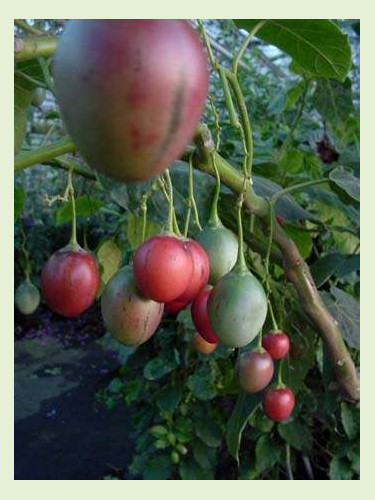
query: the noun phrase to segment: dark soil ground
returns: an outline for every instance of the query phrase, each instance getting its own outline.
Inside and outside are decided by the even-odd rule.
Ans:
[[[116,343],[108,339],[104,334],[99,312],[95,307],[77,319],[66,320],[41,307],[37,314],[27,318],[16,314],[15,323],[15,479],[48,479],[52,480],[91,479],[100,480],[109,476],[122,478],[132,457],[132,444],[127,437],[129,414],[123,404],[110,411],[106,410],[95,403],[95,392],[107,384],[120,365],[116,352]]]

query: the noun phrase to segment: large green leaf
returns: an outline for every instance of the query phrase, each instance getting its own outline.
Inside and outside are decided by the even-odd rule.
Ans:
[[[182,461],[179,467],[179,473],[182,480],[210,480],[214,479],[213,476],[212,471],[201,467],[196,461],[190,458],[187,458]]]
[[[131,212],[129,212],[127,218],[126,233],[127,239],[130,245],[132,250],[136,249],[142,242],[143,224],[143,216],[138,216]],[[148,218],[146,219],[145,238],[146,239],[161,232],[162,226],[156,222],[153,221]]]
[[[317,288],[320,288],[326,281],[330,279],[345,261],[345,255],[338,253],[334,253],[327,255],[320,258],[311,266],[311,272],[315,282]]]
[[[172,464],[169,455],[159,455],[152,458],[148,462],[147,466],[143,472],[143,479],[148,480],[164,480],[169,478],[172,472]]]
[[[354,439],[358,435],[359,431],[360,424],[359,419],[359,412],[357,408],[353,405],[349,405],[349,404],[345,402],[341,402],[341,417],[344,429],[349,439]]]
[[[344,80],[351,66],[351,51],[347,36],[343,34],[337,26],[329,20],[325,19],[271,19],[256,33],[258,37],[271,44],[276,46],[291,56],[304,69],[314,77],[333,78],[340,80]],[[235,19],[236,26],[249,31],[261,20]]]
[[[339,288],[332,287],[329,292],[321,292],[322,297],[325,304],[338,323],[344,338],[350,347],[357,349],[360,349],[360,307],[359,302],[350,295]]]
[[[350,197],[359,202],[360,200],[360,181],[358,177],[354,176],[353,171],[341,166],[339,166],[332,171],[331,171],[329,176],[331,181],[333,182],[347,193]]]
[[[259,438],[256,444],[255,452],[256,458],[256,469],[259,474],[271,467],[279,460],[281,448],[272,438],[270,434],[265,434]]]
[[[243,431],[249,419],[261,403],[261,394],[250,394],[242,391],[239,395],[235,406],[227,424],[226,441],[229,453],[239,462],[239,449]]]
[[[288,443],[295,448],[301,451],[307,452],[310,450],[312,443],[312,436],[309,429],[306,424],[299,420],[292,420],[294,421],[284,424],[278,424],[278,431],[281,437]]]
[[[100,294],[104,286],[110,279],[119,268],[122,260],[122,253],[120,249],[112,238],[108,238],[100,243],[99,247],[95,251],[99,265],[100,269],[101,283],[101,288],[98,293]]]
[[[349,462],[345,458],[341,458],[337,456],[334,456],[330,463],[329,475],[331,480],[350,480],[353,474],[352,473]]]

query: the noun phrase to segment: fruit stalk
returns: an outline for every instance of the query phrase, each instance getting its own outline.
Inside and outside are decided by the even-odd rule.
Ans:
[[[56,49],[57,45],[58,37],[54,36],[26,36],[21,38],[17,37],[18,43],[15,43],[14,58],[15,62],[19,62],[34,59],[40,57],[48,57],[52,56]]]
[[[334,367],[337,380],[349,398],[353,400],[360,400],[360,384],[355,365],[344,342],[337,322],[325,306],[316,287],[309,268],[301,256],[297,247],[294,242],[285,232],[280,225],[275,224],[273,238],[283,254],[283,266],[287,276],[294,286],[298,294],[302,306],[314,324],[327,346],[331,361]],[[236,193],[241,193],[244,179],[241,174],[217,153],[215,153],[216,164],[222,183]],[[213,164],[204,148],[209,139],[206,126],[201,125],[196,132],[196,143],[200,153],[195,156],[195,167],[204,172],[214,177],[215,171]],[[270,207],[268,201],[255,194],[252,186],[248,184],[244,201],[248,210],[260,219],[265,227],[269,226],[269,213]]]

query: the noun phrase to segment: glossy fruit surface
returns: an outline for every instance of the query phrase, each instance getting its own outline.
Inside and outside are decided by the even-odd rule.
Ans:
[[[263,406],[264,412],[268,417],[277,422],[281,422],[287,419],[291,414],[294,408],[295,404],[295,397],[293,391],[286,387],[284,388],[274,389],[267,391],[264,399]]]
[[[177,300],[176,300],[164,304],[164,311],[169,314],[174,314],[180,311],[185,308],[188,304],[187,302],[180,302]]]
[[[196,351],[202,354],[203,354],[207,355],[211,353],[216,349],[218,344],[216,343],[210,343],[205,340],[197,331],[193,336],[192,339],[192,343]]]
[[[89,252],[81,248],[73,249],[65,247],[52,255],[43,267],[41,278],[41,287],[43,295],[47,304],[51,310],[65,317],[73,317],[79,315],[91,306],[94,300],[100,285],[100,280],[97,262],[94,256]]]
[[[156,301],[165,303],[170,302],[178,298],[185,292],[189,285],[193,275],[193,262],[188,244],[182,240],[174,236],[166,235],[158,235],[150,238],[143,243],[137,250],[134,256],[133,267],[135,277],[137,285],[140,291],[145,297]]]
[[[126,345],[138,345],[147,341],[155,332],[160,322],[163,313],[164,305],[145,298],[140,295],[135,283],[134,277],[131,268],[126,267],[119,270],[110,280],[107,284],[103,292],[101,299],[101,307],[103,320],[108,331],[120,342]]]
[[[251,342],[261,329],[265,321],[267,313],[267,299],[263,288],[259,281],[249,272],[243,273],[239,273],[234,270],[218,281],[214,287],[208,301],[208,313],[211,325],[221,343],[230,347],[242,347]]]
[[[239,382],[242,388],[246,391],[252,393],[258,392],[265,388],[269,384],[272,379],[274,371],[274,364],[272,358],[266,351],[262,350],[262,353],[256,350],[242,353],[238,358],[236,367],[238,375]]]
[[[263,348],[267,351],[274,360],[278,360],[284,358],[288,354],[290,347],[290,341],[288,336],[284,332],[280,331],[273,331],[275,332],[270,332],[265,335],[262,340],[262,344]]]
[[[200,244],[190,238],[187,242],[193,262],[193,271],[192,278],[189,285],[183,294],[178,299],[179,302],[184,302],[188,303],[192,301],[208,283],[210,271],[210,266],[209,259],[207,254]]]
[[[22,314],[27,315],[34,313],[39,305],[40,301],[40,294],[38,289],[29,281],[25,281],[16,289],[15,296],[15,303],[17,308]]]
[[[223,226],[221,227],[206,227],[197,235],[197,240],[205,250],[209,258],[210,268],[210,273],[209,282],[214,285],[219,279],[231,271],[237,259],[238,247],[238,240],[234,234]]]
[[[191,306],[191,314],[193,322],[198,332],[203,338],[203,339],[209,343],[214,344],[218,343],[218,338],[211,327],[207,309],[207,303],[212,290],[212,286],[207,285],[203,291],[196,297]]]
[[[197,33],[185,19],[81,19],[70,21],[60,40],[54,60],[54,77],[57,97],[67,128],[79,150],[91,166],[114,178],[124,182],[138,182],[154,177],[180,156],[191,139],[204,107],[208,86],[208,69],[206,53]]]

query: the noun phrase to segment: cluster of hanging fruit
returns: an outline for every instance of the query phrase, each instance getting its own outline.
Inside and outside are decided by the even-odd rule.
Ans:
[[[207,56],[195,31],[186,20],[74,20],[69,23],[60,41],[54,62],[54,77],[57,97],[66,126],[78,149],[90,166],[113,178],[127,183],[145,181],[158,175],[179,157],[189,143],[202,113],[208,89]],[[178,236],[172,232],[173,201],[170,205],[168,232],[154,236],[143,242],[135,252],[132,264],[121,269],[109,280],[101,296],[102,316],[107,329],[119,341],[127,345],[139,345],[147,341],[156,331],[164,312],[175,313],[191,304],[191,316],[197,331],[191,340],[197,351],[206,354],[213,351],[219,343],[232,348],[241,348],[248,345],[261,331],[267,317],[267,297],[261,284],[248,268],[244,259],[242,229],[238,241],[235,235],[223,226],[217,214],[217,190],[209,223],[198,235],[195,240]],[[67,317],[78,316],[94,302],[101,283],[96,258],[77,244],[75,233],[75,213],[70,245],[52,254],[42,270],[41,287],[46,303],[53,311]],[[273,360],[285,356],[289,348],[288,337],[278,332],[266,336],[260,349],[240,354],[236,365],[240,384],[247,392],[259,392],[269,384],[273,375]],[[294,396],[290,389],[280,386],[266,393],[263,410],[274,420],[281,421],[288,417],[294,407]]]

